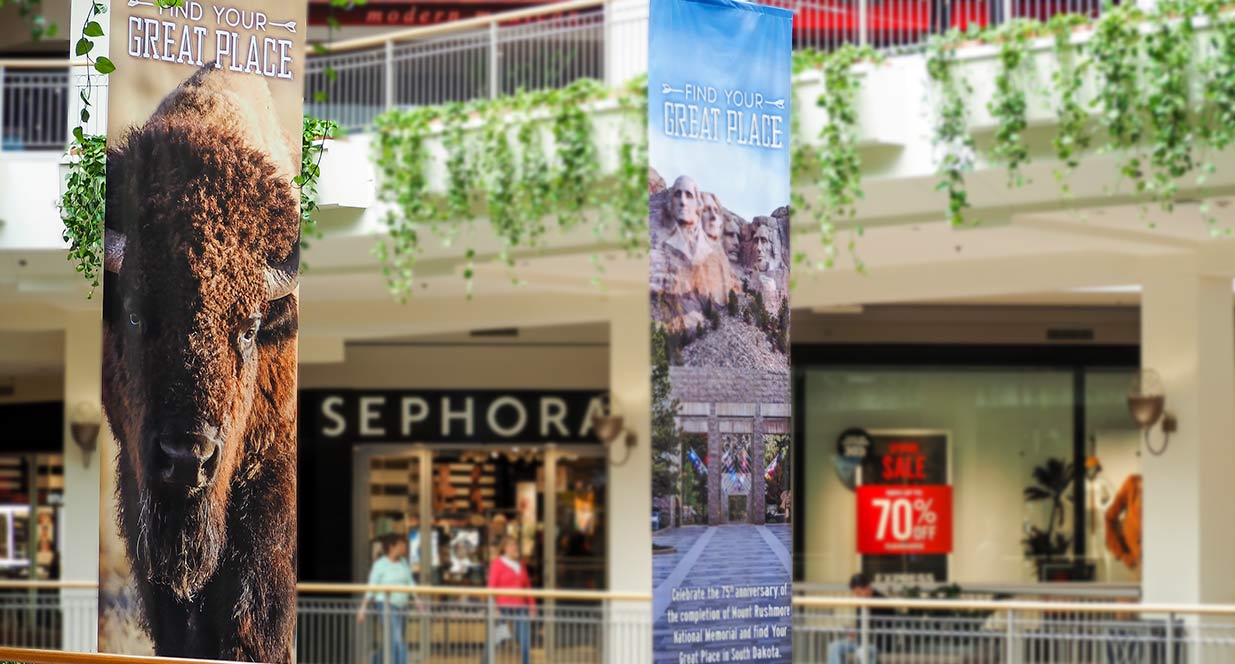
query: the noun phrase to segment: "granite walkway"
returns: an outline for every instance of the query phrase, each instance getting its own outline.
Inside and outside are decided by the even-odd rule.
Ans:
[[[776,589],[787,588],[791,578],[791,555],[786,545],[791,537],[789,524],[761,526],[737,524],[708,527],[687,527],[657,533],[654,539],[659,544],[671,544],[678,547],[678,553],[654,555],[654,600],[653,605],[656,663],[679,662],[681,654],[702,664],[709,660],[701,654],[728,651],[736,658],[743,649],[757,647],[765,650],[744,653],[754,661],[777,663],[789,661],[791,615],[768,617],[755,616],[726,620],[720,618],[726,610],[742,613],[789,605],[790,597],[742,597],[739,589],[754,587]],[[784,629],[782,636],[757,631],[772,626]],[[749,633],[738,631],[745,627],[755,627],[756,631]],[[707,589],[716,589],[709,599]],[[730,589],[730,597],[725,597],[725,588]],[[778,647],[782,655],[773,655]]]

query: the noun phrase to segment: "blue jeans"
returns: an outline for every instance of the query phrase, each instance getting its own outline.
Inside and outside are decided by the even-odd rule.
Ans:
[[[834,641],[829,645],[828,652],[828,664],[848,664],[848,657],[852,654],[856,654],[862,651],[862,647],[858,641],[849,638],[842,640]],[[874,646],[867,646],[866,651],[866,659],[864,664],[875,664],[876,650]]]
[[[520,648],[521,664],[530,664],[530,652],[531,626],[527,609],[523,607],[499,607],[499,622],[505,622],[509,627],[513,638],[519,643]],[[487,645],[482,655],[481,664],[489,664]],[[486,634],[486,642],[496,637],[492,634]]]
[[[405,635],[406,611],[404,607],[391,606],[387,609],[383,603],[376,601],[373,613],[379,625],[377,646],[372,656],[372,664],[385,664],[383,642],[388,643],[390,655],[389,664],[407,664],[408,658],[407,641]]]

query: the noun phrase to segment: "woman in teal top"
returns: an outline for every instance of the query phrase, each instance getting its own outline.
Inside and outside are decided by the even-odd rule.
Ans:
[[[405,632],[406,612],[410,598],[407,592],[367,592],[364,597],[357,618],[362,624],[365,620],[371,600],[375,604],[374,613],[384,619],[383,633],[388,643],[391,656],[388,664],[407,664],[408,653]],[[372,586],[409,586],[416,585],[407,559],[408,545],[406,538],[391,534],[381,538],[383,555],[373,562],[367,582]],[[383,651],[379,643],[372,660],[374,664],[384,664]]]

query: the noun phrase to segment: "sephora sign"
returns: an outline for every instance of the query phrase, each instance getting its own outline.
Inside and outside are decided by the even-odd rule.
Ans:
[[[301,393],[301,414],[307,420],[301,428],[302,435],[319,442],[333,441],[406,443],[411,442],[509,443],[598,443],[592,424],[593,415],[607,413],[607,394],[594,391],[511,391],[489,390],[415,391],[397,390],[306,390]]]

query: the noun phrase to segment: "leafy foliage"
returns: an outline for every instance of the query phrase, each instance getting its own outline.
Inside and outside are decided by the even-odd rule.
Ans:
[[[1029,149],[1024,133],[1028,126],[1027,111],[1026,69],[1029,62],[1029,42],[1039,26],[1036,22],[1023,19],[1014,19],[996,29],[993,36],[999,45],[998,61],[999,67],[995,77],[995,91],[987,107],[998,123],[992,152],[996,159],[1006,164],[1009,187],[1021,186],[1026,182],[1021,171],[1022,166],[1029,161]]]
[[[301,247],[307,249],[310,245],[310,239],[319,239],[323,236],[316,224],[313,214],[318,209],[317,200],[317,183],[321,172],[320,165],[322,156],[325,151],[325,141],[337,137],[338,126],[335,122],[304,116],[302,126],[301,173],[294,178],[294,184],[300,189]]]
[[[7,6],[15,6],[19,17],[30,26],[32,40],[37,41],[56,38],[59,30],[57,24],[46,19],[42,11],[42,0],[0,0],[0,10]]]
[[[1071,540],[1061,533],[1056,533],[1055,529],[1064,525],[1066,516],[1065,503],[1073,486],[1076,468],[1074,464],[1058,458],[1050,458],[1032,470],[1033,483],[1023,489],[1023,495],[1026,502],[1049,502],[1051,509],[1046,528],[1032,527],[1023,542],[1026,549],[1026,555],[1037,560],[1045,559],[1065,553]],[[1070,498],[1075,501],[1075,495]]]
[[[65,190],[59,204],[63,225],[62,237],[69,245],[68,260],[75,263],[75,268],[90,284],[90,297],[100,284],[103,252],[103,229],[104,221],[106,142],[105,136],[86,136],[79,127],[74,130],[74,142],[70,154],[70,161]]]
[[[936,113],[933,143],[939,154],[937,190],[945,192],[948,200],[947,217],[953,228],[965,225],[964,212],[970,207],[964,175],[972,169],[975,157],[975,143],[968,126],[968,99],[973,90],[966,79],[955,71],[956,55],[960,43],[969,34],[953,29],[931,40],[927,58],[927,74],[940,98]]]
[[[603,209],[592,229],[600,241],[613,239],[607,220],[617,219],[616,240],[625,251],[636,254],[645,245],[647,168],[646,145],[646,79],[639,79],[617,93],[617,106],[624,118],[637,117],[638,133],[628,134],[619,149],[618,171],[613,178],[602,178],[592,112],[594,106],[612,95],[594,80],[580,80],[560,89],[520,93],[509,97],[445,106],[393,110],[377,118],[373,157],[380,177],[379,198],[394,205],[387,219],[387,235],[377,248],[391,295],[404,302],[414,290],[414,265],[421,248],[421,232],[427,230],[449,245],[459,237],[460,226],[469,223],[479,205],[501,245],[497,258],[513,270],[518,251],[538,248],[554,219],[560,230],[570,230],[586,220],[585,210],[598,206]],[[446,152],[443,196],[431,194],[428,176],[434,158],[425,141],[439,135]],[[468,248],[465,275],[470,289],[476,250]]]
[[[652,491],[654,496],[665,496],[677,494],[674,484],[675,459],[680,458],[680,443],[676,420],[679,404],[671,395],[669,337],[664,327],[652,322],[651,337],[652,368],[651,373],[651,436],[652,458]]]

